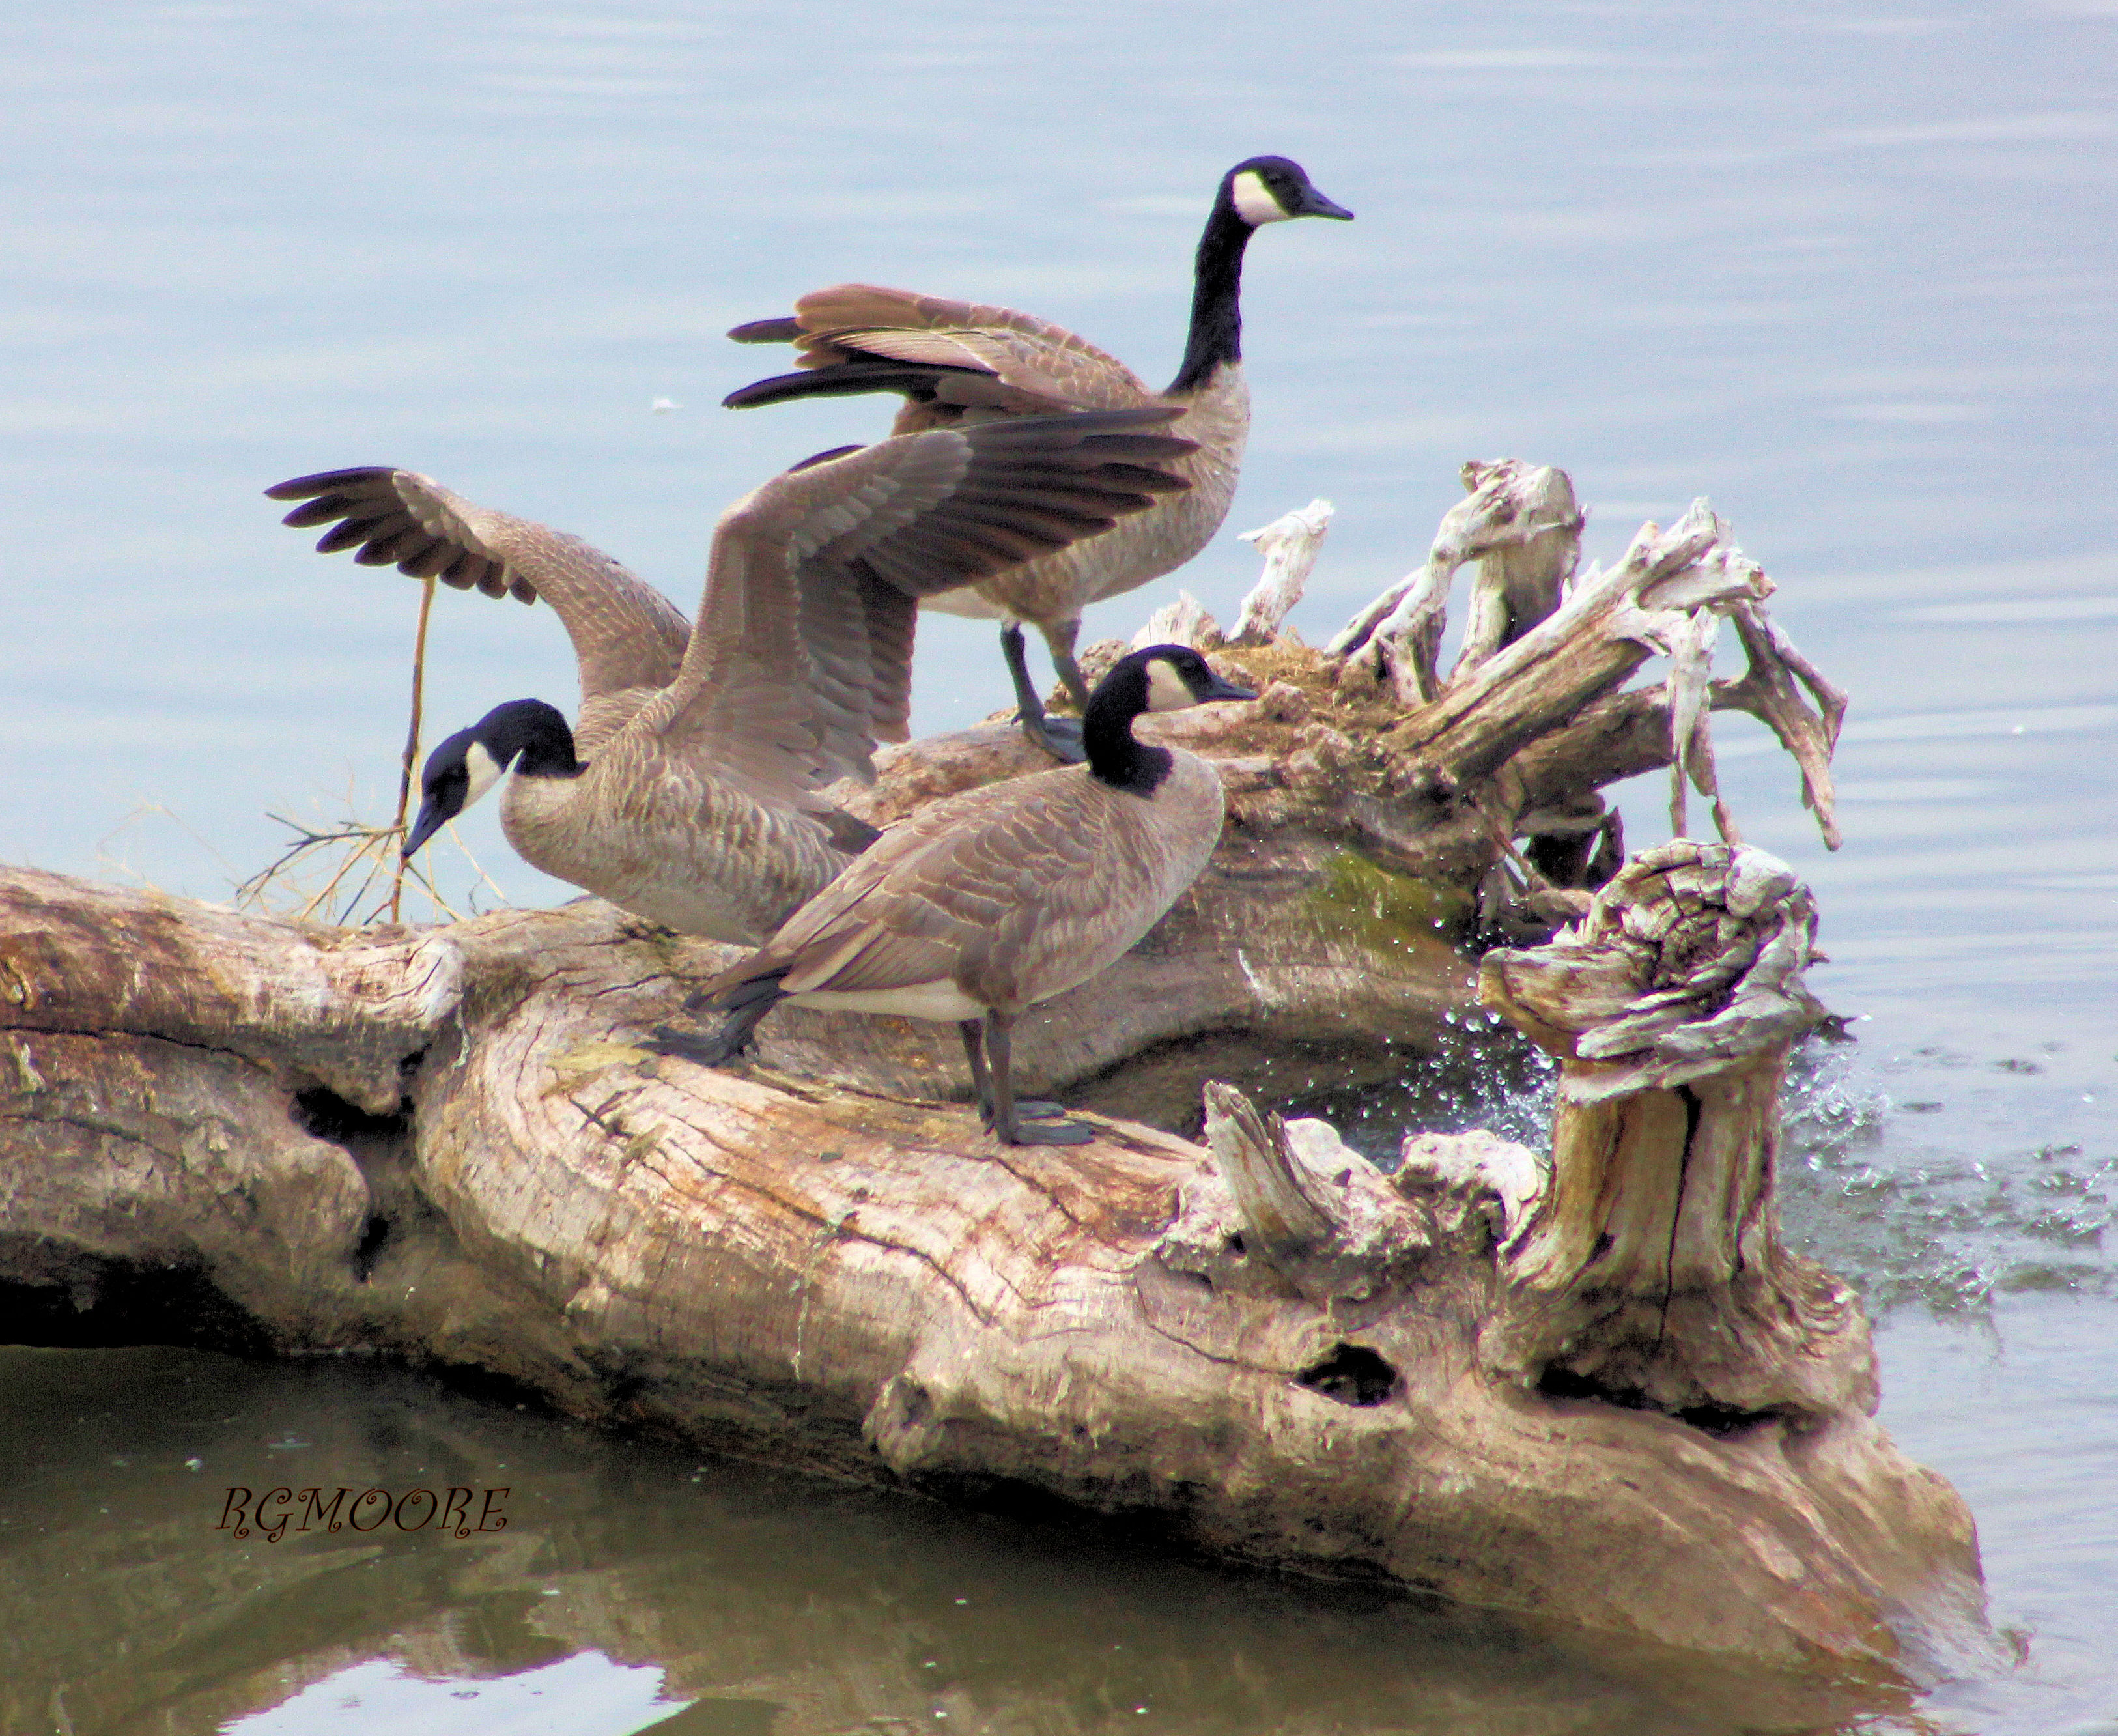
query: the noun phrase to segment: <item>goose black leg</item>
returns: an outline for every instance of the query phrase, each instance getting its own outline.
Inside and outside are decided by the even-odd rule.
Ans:
[[[640,1046],[651,1053],[677,1058],[709,1067],[720,1066],[748,1051],[757,1025],[784,996],[770,983],[745,985],[742,998],[732,1007],[719,1030],[710,1036],[668,1025],[657,1025],[651,1038]],[[687,1002],[686,1012],[696,1010],[692,1002]]]
[[[983,1049],[983,1025],[978,1019],[960,1021],[960,1032],[968,1061],[975,1103],[978,1109],[983,1127],[990,1132],[994,1126],[993,1096]],[[1063,1106],[1046,1099],[1026,1099],[1015,1102],[1015,1113],[1019,1119],[1044,1120],[1063,1117]]]
[[[1042,630],[1055,669],[1080,713],[1085,718],[1090,692],[1089,687],[1076,661],[1075,653],[1081,623],[1078,617]]]
[[[1080,724],[1075,720],[1048,718],[1029,674],[1026,664],[1024,637],[1020,624],[1010,622],[1001,628],[1001,646],[1015,692],[1018,720],[1029,741],[1065,764],[1083,763],[1085,756],[1080,744]],[[1080,678],[1076,668],[1074,679]]]
[[[980,1113],[982,1123],[989,1130],[992,1124],[992,1097],[989,1076],[983,1051],[983,1031],[982,1021],[973,1019],[960,1021],[959,1028],[969,1070],[973,1100]]]
[[[1044,1121],[1026,1120],[1014,1101],[1011,1083],[1011,1016],[993,1010],[982,1021],[992,1098],[992,1131],[1002,1145],[1073,1146],[1089,1142],[1094,1137],[1094,1130],[1084,1124],[1063,1119]]]

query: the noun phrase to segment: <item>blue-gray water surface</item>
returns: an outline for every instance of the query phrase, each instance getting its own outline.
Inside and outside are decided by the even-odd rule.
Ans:
[[[1358,220],[1268,230],[1251,249],[1245,334],[1256,428],[1228,528],[1179,583],[1227,619],[1257,567],[1234,534],[1322,494],[1339,512],[1297,623],[1314,641],[1422,556],[1465,457],[1514,455],[1570,471],[1600,557],[1706,493],[1778,585],[1774,615],[1855,701],[1838,760],[1846,848],[1827,854],[1763,732],[1723,720],[1723,777],[1749,839],[1787,857],[1818,889],[1832,963],[1813,977],[1860,1039],[1805,1060],[1786,1208],[1804,1243],[1859,1281],[1881,1322],[1886,1419],[1977,1511],[1995,1609],[2025,1660],[1859,1726],[2012,1734],[2118,1732],[2118,1410],[2110,1376],[2118,1043],[2113,324],[2118,14],[2107,2],[1733,9],[1702,5],[895,5],[113,3],[0,12],[0,470],[10,673],[0,725],[0,858],[219,899],[277,851],[286,817],[387,819],[403,734],[416,586],[309,552],[258,491],[300,471],[390,462],[591,538],[689,604],[719,508],[787,461],[876,429],[872,401],[724,413],[719,396],[774,363],[719,336],[812,287],[854,277],[1020,306],[1083,331],[1156,378],[1177,359],[1191,243],[1216,175],[1252,151],[1293,155]],[[0,1354],[6,1576],[12,1713],[32,1730],[511,1731],[1001,1729],[1721,1730],[1745,1726],[1741,1706],[1457,1612],[1376,1608],[698,1466],[379,1370],[286,1370],[149,1349]],[[213,1535],[215,1488],[307,1451],[349,1465],[525,1466],[517,1529],[454,1554],[420,1545],[297,1556]],[[572,666],[548,613],[444,592],[435,609],[427,703],[438,729],[525,692],[569,701]],[[1407,1118],[1536,1127],[1536,1089],[1445,1075],[1336,1107],[1379,1141]],[[948,728],[1003,701],[986,625],[923,623],[914,723]],[[445,873],[457,901],[566,896],[512,861],[483,810]],[[1635,845],[1667,831],[1659,780],[1625,793]],[[1131,632],[1150,598],[1104,604],[1089,631]]]

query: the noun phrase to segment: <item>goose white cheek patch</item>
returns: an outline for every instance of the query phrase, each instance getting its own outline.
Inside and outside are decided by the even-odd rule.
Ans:
[[[504,774],[506,768],[480,743],[472,742],[465,754],[467,789],[464,802],[466,808],[480,799]]]
[[[1253,227],[1288,219],[1288,215],[1256,171],[1246,171],[1235,178],[1230,192],[1237,214]]]
[[[1198,703],[1196,697],[1171,664],[1158,660],[1149,665],[1148,687],[1148,709],[1154,711],[1166,711],[1190,707]]]

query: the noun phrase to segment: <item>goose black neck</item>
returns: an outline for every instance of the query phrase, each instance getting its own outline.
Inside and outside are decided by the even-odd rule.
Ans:
[[[493,757],[522,777],[574,777],[584,769],[577,757],[573,734],[562,713],[542,701],[525,700],[497,708],[479,726],[480,738]]]
[[[1204,384],[1219,366],[1241,360],[1241,281],[1244,253],[1253,229],[1236,211],[1230,194],[1224,185],[1201,236],[1196,253],[1194,294],[1187,347],[1180,370],[1168,390],[1171,395],[1191,391]]]
[[[1084,716],[1082,740],[1089,775],[1107,785],[1145,799],[1150,798],[1174,765],[1168,750],[1139,743],[1131,734],[1135,720],[1149,707],[1145,674],[1135,669],[1128,679],[1106,679],[1092,695]]]

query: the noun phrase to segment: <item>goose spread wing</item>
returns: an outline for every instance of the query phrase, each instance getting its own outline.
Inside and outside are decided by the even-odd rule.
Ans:
[[[478,506],[421,474],[385,467],[357,467],[295,478],[264,491],[274,500],[302,502],[283,521],[295,528],[331,525],[316,546],[325,553],[354,549],[356,562],[372,566],[395,565],[403,572],[497,597],[511,594],[527,604],[543,595],[559,616],[576,653],[584,702],[624,690],[661,688],[676,678],[690,632],[686,618],[661,593],[590,544],[545,525]]]
[[[1009,390],[1002,395],[970,393],[966,402],[1038,414],[1071,410],[1126,408],[1154,401],[1153,391],[1117,359],[1065,328],[1013,310],[869,285],[848,284],[812,292],[798,299],[792,323],[801,367],[813,369],[854,363],[863,356],[987,375]],[[764,322],[738,330],[761,340],[784,332],[788,322]],[[949,382],[936,382],[946,398]]]
[[[959,587],[1101,530],[1187,484],[1164,468],[1194,447],[1156,431],[1175,411],[1158,408],[1005,421],[904,436],[796,467],[728,508],[717,529],[701,615],[669,701],[651,720],[668,750],[698,755],[765,799],[813,807],[808,793],[845,775],[872,779],[874,742],[904,737],[916,599]]]

